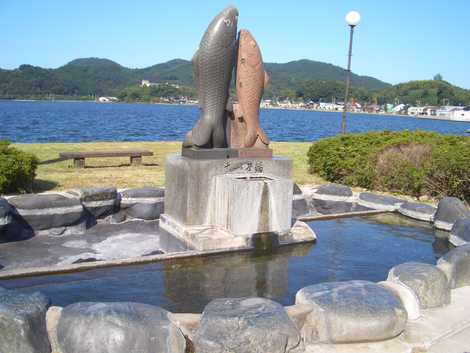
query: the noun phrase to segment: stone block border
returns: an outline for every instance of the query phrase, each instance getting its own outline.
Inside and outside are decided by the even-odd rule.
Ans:
[[[311,214],[301,216],[297,218],[303,221],[374,214],[384,212],[396,212],[402,215],[413,219],[432,223],[435,228],[448,232],[447,237],[453,245],[459,246],[470,242],[470,210],[464,202],[454,197],[445,197],[440,200],[437,207],[428,204],[408,201],[393,197],[376,194],[369,192],[354,192],[347,186],[336,184],[329,184],[314,188],[302,188],[303,197],[310,202]],[[359,205],[363,209],[358,209]]]
[[[112,187],[98,187],[78,189],[62,192],[35,194],[18,195],[0,198],[0,242],[21,240],[36,235],[63,236],[70,234],[82,234],[89,228],[100,222],[119,223],[129,220],[141,220],[145,221],[159,219],[160,215],[164,209],[164,188],[142,188],[118,190]]]
[[[405,263],[392,268],[386,281],[375,283],[367,281],[353,281],[321,283],[302,288],[297,292],[295,305],[285,307],[268,299],[256,297],[215,299],[206,306],[202,314],[184,313],[172,313],[152,305],[124,302],[103,303],[95,302],[80,302],[63,307],[50,307],[48,299],[39,293],[25,294],[0,288],[0,351],[12,353],[34,352],[29,347],[36,347],[35,352],[47,353],[114,352],[119,353],[138,351],[143,353],[164,352],[231,352],[235,353],[264,351],[284,353],[289,352],[396,352],[427,351],[435,346],[451,346],[468,337],[461,332],[470,333],[470,304],[467,299],[470,292],[470,271],[460,263],[470,264],[470,251],[466,245],[450,251],[437,266],[417,263]]]

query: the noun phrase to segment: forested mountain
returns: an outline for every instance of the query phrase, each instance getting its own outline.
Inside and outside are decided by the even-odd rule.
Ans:
[[[190,61],[178,59],[141,69],[132,69],[124,67],[108,59],[92,58],[74,60],[63,66],[56,69],[46,69],[29,65],[22,65],[14,70],[0,70],[0,97],[16,97],[36,95],[40,96],[57,95],[77,96],[98,95],[116,95],[123,89],[129,86],[137,84],[144,79],[154,82],[168,82],[191,86],[193,82],[192,66]],[[266,69],[270,76],[270,83],[267,95],[278,95],[284,90],[295,90],[301,83],[311,80],[344,81],[346,71],[338,66],[309,60],[300,60],[283,64],[271,63],[266,63]],[[385,89],[391,85],[374,78],[352,74],[352,81],[353,85],[371,90]]]
[[[108,59],[93,58],[75,59],[64,66],[54,69],[46,69],[29,65],[23,65],[13,70],[0,70],[0,98],[46,98],[50,96],[72,98],[109,95],[118,96],[124,100],[150,100],[154,97],[168,94],[195,96],[191,61],[176,59],[141,69],[126,68]],[[344,99],[344,83],[346,71],[340,67],[325,63],[308,60],[299,60],[282,64],[276,63],[266,63],[265,67],[270,77],[270,82],[265,93],[265,98],[276,97],[308,101],[331,101]],[[379,103],[394,103],[398,102],[413,105],[470,105],[470,90],[457,87],[443,80],[440,75],[433,80],[407,82],[393,86],[372,77],[352,74],[352,98],[362,102]],[[154,87],[142,90],[137,86],[143,80],[180,84],[181,88],[166,86]]]

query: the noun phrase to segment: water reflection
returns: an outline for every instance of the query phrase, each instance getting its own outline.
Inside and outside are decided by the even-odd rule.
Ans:
[[[289,283],[289,258],[293,256],[306,256],[314,245],[310,244],[284,247],[270,254],[260,256],[251,253],[209,257],[194,259],[188,259],[174,263],[169,263],[164,266],[165,276],[165,294],[173,302],[178,304],[178,311],[190,311],[201,308],[213,298],[232,297],[257,296],[280,300],[287,295]]]

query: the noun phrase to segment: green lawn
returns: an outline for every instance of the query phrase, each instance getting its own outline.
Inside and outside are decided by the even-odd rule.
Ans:
[[[146,186],[163,186],[165,182],[164,175],[165,157],[169,154],[178,153],[182,142],[95,142],[93,143],[61,143],[39,144],[14,144],[18,149],[33,153],[38,157],[41,163],[38,168],[34,188],[35,192],[50,190],[60,190],[92,186],[115,186],[119,188]],[[129,165],[129,158],[96,158],[86,159],[86,169],[74,169],[72,160],[57,162],[47,162],[58,158],[59,152],[76,151],[111,150],[146,149],[152,151],[155,156],[143,157],[143,165],[139,167],[133,167]],[[307,153],[310,143],[302,143],[280,142],[271,144],[275,155],[290,157],[294,163],[294,181],[299,184],[321,184],[326,182],[318,177],[307,173]]]

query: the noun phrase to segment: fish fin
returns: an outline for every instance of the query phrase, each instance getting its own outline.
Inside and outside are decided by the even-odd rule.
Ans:
[[[233,113],[235,118],[240,120],[241,118],[243,121],[243,111],[241,105],[238,103],[234,103],[233,106]]]
[[[264,72],[264,87],[266,87],[269,81],[269,76],[265,70]]]
[[[267,144],[260,138],[258,138],[255,143],[253,147],[257,148],[261,148],[265,149],[269,148],[269,144]]]
[[[266,145],[269,145],[270,141],[263,129],[260,127],[257,132],[257,134],[262,143]]]

